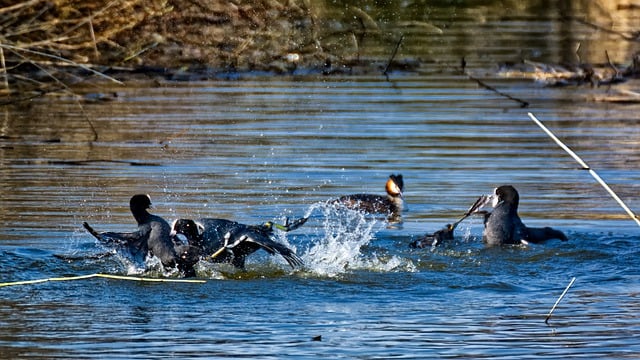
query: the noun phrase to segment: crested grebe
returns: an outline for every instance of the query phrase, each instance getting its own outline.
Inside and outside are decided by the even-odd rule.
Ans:
[[[387,214],[392,218],[399,218],[404,208],[403,192],[404,188],[403,178],[401,174],[391,174],[385,185],[387,195],[361,194],[356,194],[343,196],[331,202],[341,204],[351,209],[373,214]]]

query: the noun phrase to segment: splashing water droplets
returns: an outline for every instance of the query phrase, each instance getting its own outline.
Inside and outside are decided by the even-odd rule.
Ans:
[[[360,249],[369,243],[373,238],[376,230],[383,226],[381,222],[375,220],[360,212],[348,209],[340,205],[319,203],[312,206],[306,214],[307,217],[315,210],[321,211],[324,219],[322,226],[318,231],[323,233],[316,242],[312,243],[302,256],[307,270],[317,275],[334,277],[347,271],[370,266],[371,259],[364,259]]]

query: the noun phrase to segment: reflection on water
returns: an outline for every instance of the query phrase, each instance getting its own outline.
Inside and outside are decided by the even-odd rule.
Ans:
[[[293,272],[281,259],[258,252],[248,260],[247,272],[203,263],[198,271],[207,284],[155,284],[96,278],[0,288],[0,345],[3,357],[80,357],[85,358],[232,357],[259,358],[310,357],[375,358],[440,356],[451,357],[622,357],[637,353],[638,274],[637,227],[601,187],[529,120],[525,113],[531,110],[598,172],[633,209],[640,209],[637,197],[640,174],[638,106],[587,102],[589,94],[607,89],[575,88],[544,88],[525,81],[490,79],[492,85],[532,104],[527,110],[449,70],[447,65],[431,71],[362,77],[277,78],[187,83],[163,82],[100,90],[119,94],[113,102],[79,103],[70,97],[39,99],[16,108],[5,108],[0,124],[0,279],[10,281],[97,273],[127,273],[119,258],[107,255],[79,225],[86,220],[100,230],[128,231],[135,227],[127,205],[132,193],[150,193],[155,207],[153,212],[170,220],[180,217],[223,217],[250,224],[312,215],[306,226],[277,237],[297,250],[308,266]],[[520,215],[530,226],[552,226],[565,231],[571,240],[524,248],[485,249],[480,240],[482,221],[475,216],[460,224],[454,242],[432,250],[407,248],[413,239],[459,218],[477,197],[506,182],[515,185],[521,195]],[[340,195],[366,192],[384,195],[384,183],[392,172],[404,175],[407,207],[402,223],[389,226],[382,220],[325,206],[324,202]],[[487,45],[497,30],[478,17],[438,24],[447,30],[482,34],[475,50],[495,53],[486,65],[514,50],[503,41],[495,51]],[[535,30],[549,26],[548,18],[512,17],[503,20],[511,31],[498,36],[526,42],[531,50],[540,46],[534,32],[516,33],[514,19]],[[572,276],[578,279],[546,327],[543,319]],[[445,41],[432,49],[458,57]],[[91,86],[77,92],[97,91]]]
[[[316,4],[320,19],[327,19],[318,27],[321,44],[331,52],[353,61],[364,59],[388,59],[397,42],[403,38],[399,59],[408,58],[433,63],[435,67],[444,66],[458,66],[462,57],[466,58],[470,66],[486,69],[501,62],[519,62],[524,59],[536,61],[551,61],[564,64],[606,64],[610,61],[616,64],[629,63],[633,54],[638,51],[635,32],[640,25],[640,17],[635,4],[618,0],[598,1],[579,0],[573,1],[484,1],[475,6],[453,2],[416,1],[326,1],[321,5]]]

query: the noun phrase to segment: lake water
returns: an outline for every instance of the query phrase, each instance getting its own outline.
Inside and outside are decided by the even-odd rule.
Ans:
[[[594,94],[606,94],[608,88],[546,87],[531,81],[491,77],[491,61],[484,59],[472,71],[500,90],[531,103],[527,108],[483,88],[444,65],[428,66],[417,72],[345,77],[262,77],[194,82],[141,82],[122,87],[78,88],[76,93],[117,93],[112,102],[90,102],[68,97],[38,99],[24,105],[5,109],[0,124],[0,283],[99,273],[159,277],[155,272],[135,272],[116,256],[95,258],[104,251],[80,225],[85,220],[101,231],[130,231],[136,227],[127,205],[132,194],[149,193],[154,203],[153,212],[169,220],[181,217],[217,217],[252,223],[311,215],[306,225],[277,239],[295,248],[307,265],[293,272],[282,259],[258,253],[249,258],[246,272],[215,265],[198,266],[198,278],[206,283],[156,283],[97,278],[0,287],[0,356],[39,358],[346,358],[373,359],[438,357],[449,358],[635,358],[640,351],[638,227],[588,173],[555,144],[526,115],[531,111],[597,171],[632,209],[639,209],[640,166],[640,105],[589,101]],[[527,225],[556,227],[568,234],[569,242],[551,241],[543,245],[485,249],[481,242],[482,222],[474,216],[461,224],[452,243],[436,249],[408,249],[412,240],[458,219],[477,197],[502,184],[513,184],[521,193],[520,215]],[[407,208],[401,224],[386,224],[383,219],[336,211],[321,204],[327,200],[350,193],[384,193],[384,183],[391,172],[404,174]],[[532,17],[494,20],[509,28],[533,30],[509,33],[518,41],[533,41],[539,29],[555,22]],[[573,277],[577,279],[546,325],[545,316]],[[486,37],[496,33],[496,28],[469,21],[477,27],[466,30]],[[638,82],[631,81],[617,88],[637,90]],[[505,44],[499,43],[495,54],[504,54]],[[552,52],[545,61],[560,61]]]

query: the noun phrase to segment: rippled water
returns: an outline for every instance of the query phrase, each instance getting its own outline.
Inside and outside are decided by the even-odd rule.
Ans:
[[[582,87],[548,88],[526,81],[489,78],[493,85],[532,104],[526,109],[445,68],[416,73],[393,73],[388,82],[383,76],[307,78],[252,78],[241,81],[159,82],[99,91],[118,93],[114,101],[92,103],[67,97],[40,99],[21,107],[5,109],[0,138],[0,281],[5,282],[100,273],[127,275],[128,269],[116,256],[95,258],[104,251],[79,225],[86,220],[100,230],[127,231],[135,227],[127,205],[132,193],[150,193],[155,213],[169,219],[180,217],[221,217],[249,223],[312,215],[306,226],[278,238],[294,247],[307,266],[292,272],[283,260],[258,253],[251,257],[244,273],[224,266],[199,266],[197,275],[207,283],[152,283],[100,278],[0,287],[0,353],[1,357],[82,358],[234,357],[247,358],[363,358],[486,357],[490,358],[635,357],[639,351],[638,228],[599,185],[530,121],[526,113],[532,111],[595,169],[633,209],[639,209],[640,164],[638,106],[587,101],[592,94],[607,90]],[[459,218],[475,199],[500,184],[513,184],[521,193],[520,214],[527,225],[551,225],[566,232],[571,240],[521,248],[485,249],[481,242],[481,219],[471,218],[462,224],[453,243],[433,250],[408,249],[409,241]],[[339,195],[362,192],[383,193],[386,179],[391,172],[404,174],[408,209],[402,224],[388,225],[382,220],[327,208],[322,203]],[[573,276],[577,280],[546,326],[544,318]],[[621,86],[634,89],[636,81]]]

